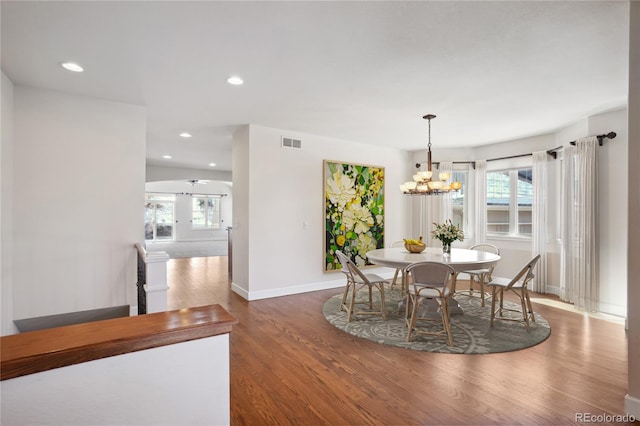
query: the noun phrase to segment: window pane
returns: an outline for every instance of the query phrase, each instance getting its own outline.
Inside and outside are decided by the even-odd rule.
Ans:
[[[464,215],[465,195],[468,172],[466,171],[453,171],[451,179],[451,183],[456,181],[462,183],[462,188],[457,191],[451,192],[451,198],[453,211],[452,222],[459,227],[465,232],[467,232],[466,223],[466,219]]]
[[[147,193],[145,196],[145,240],[169,240],[173,239],[174,209],[175,197],[173,194],[155,194]]]
[[[173,203],[156,203],[156,239],[163,240],[172,239],[173,221]]]
[[[220,196],[213,196],[193,197],[192,220],[192,225],[194,229],[196,228],[200,229],[205,228],[220,228],[220,221],[219,217],[220,205]]]
[[[532,232],[531,218],[533,193],[532,176],[532,168],[527,168],[487,173],[487,234],[500,235],[521,235],[530,236]]]
[[[499,172],[487,172],[487,233],[492,234],[498,234],[507,235],[509,232],[509,220],[510,214],[509,210],[510,194],[510,179],[508,170]]]
[[[204,227],[206,223],[206,217],[205,212],[207,199],[199,197],[194,197],[192,203],[193,203],[192,216],[192,223],[193,227]]]
[[[521,234],[530,235],[532,234],[532,211],[531,209],[533,196],[532,173],[532,169],[522,169],[517,171],[518,175],[518,186],[517,201],[518,207],[517,218],[518,228],[517,233]]]

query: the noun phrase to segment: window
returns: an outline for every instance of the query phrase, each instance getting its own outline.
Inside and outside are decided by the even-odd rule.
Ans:
[[[168,240],[173,240],[173,233],[175,196],[171,194],[145,194],[145,240],[157,241]]]
[[[221,196],[193,196],[192,203],[192,225],[193,229],[220,229],[220,204]]]
[[[487,172],[487,236],[532,236],[532,204],[533,188],[531,167],[523,169],[512,169],[503,171]]]
[[[452,220],[453,224],[461,228],[464,232],[466,237],[468,236],[467,215],[464,214],[467,210],[467,200],[465,197],[465,191],[467,190],[468,180],[468,171],[452,171],[451,181],[453,182],[457,181],[462,183],[462,188],[458,191],[451,192],[451,201],[453,212]]]

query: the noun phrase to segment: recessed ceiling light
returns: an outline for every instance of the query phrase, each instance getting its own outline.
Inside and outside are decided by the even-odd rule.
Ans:
[[[170,159],[173,157],[169,155],[163,155],[162,158],[166,159]]]
[[[62,67],[70,71],[75,72],[83,72],[83,67],[76,63],[70,62],[64,62],[60,64]]]
[[[189,138],[193,136],[189,133],[187,132],[183,132],[179,134],[179,136],[185,138]]]
[[[242,85],[243,83],[243,79],[237,76],[232,76],[227,79],[227,82],[232,85]]]
[[[209,163],[210,168],[211,167],[215,167],[216,165],[216,163]]]

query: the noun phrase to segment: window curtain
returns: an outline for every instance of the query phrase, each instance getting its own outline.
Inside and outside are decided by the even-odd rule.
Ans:
[[[531,290],[535,292],[546,293],[547,259],[547,196],[548,192],[547,183],[547,159],[548,155],[546,151],[533,152],[532,178],[533,183],[532,217],[533,257],[539,253],[540,257],[534,272],[535,276],[532,281]]]
[[[475,240],[475,244],[484,243],[486,238],[487,214],[486,198],[487,184],[487,164],[486,160],[476,160],[475,177],[475,220],[474,224]]]
[[[574,147],[566,148],[563,156],[562,179],[562,211],[561,291],[562,300],[572,302],[576,308],[592,312],[597,311],[599,287],[598,273],[597,232],[597,137],[580,138]]]
[[[433,222],[440,223],[442,215],[442,202],[443,195],[425,195],[420,197],[424,207],[424,230],[423,237],[429,246],[439,246],[439,240],[432,238],[431,232],[434,229]]]
[[[441,206],[440,219],[439,223],[449,220],[453,218],[453,207],[451,199],[451,194],[449,193],[441,196]],[[444,172],[449,173],[450,177],[453,172],[453,162],[439,162],[439,173]]]
[[[420,229],[424,229],[423,237],[429,246],[437,246],[442,245],[440,241],[432,237],[431,233],[434,228],[433,223],[441,223],[448,219],[452,218],[453,214],[451,198],[450,194],[440,194],[436,195],[421,196],[422,200],[422,206],[424,222]],[[445,172],[452,173],[452,162],[440,162],[437,170],[434,170],[434,175],[436,179],[439,172]]]

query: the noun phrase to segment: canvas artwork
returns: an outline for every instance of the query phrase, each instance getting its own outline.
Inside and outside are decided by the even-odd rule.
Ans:
[[[360,268],[370,264],[365,256],[368,251],[384,247],[384,167],[339,162],[324,160],[325,251],[325,271],[340,270],[341,266],[335,254],[335,250],[340,250],[353,260]]]

